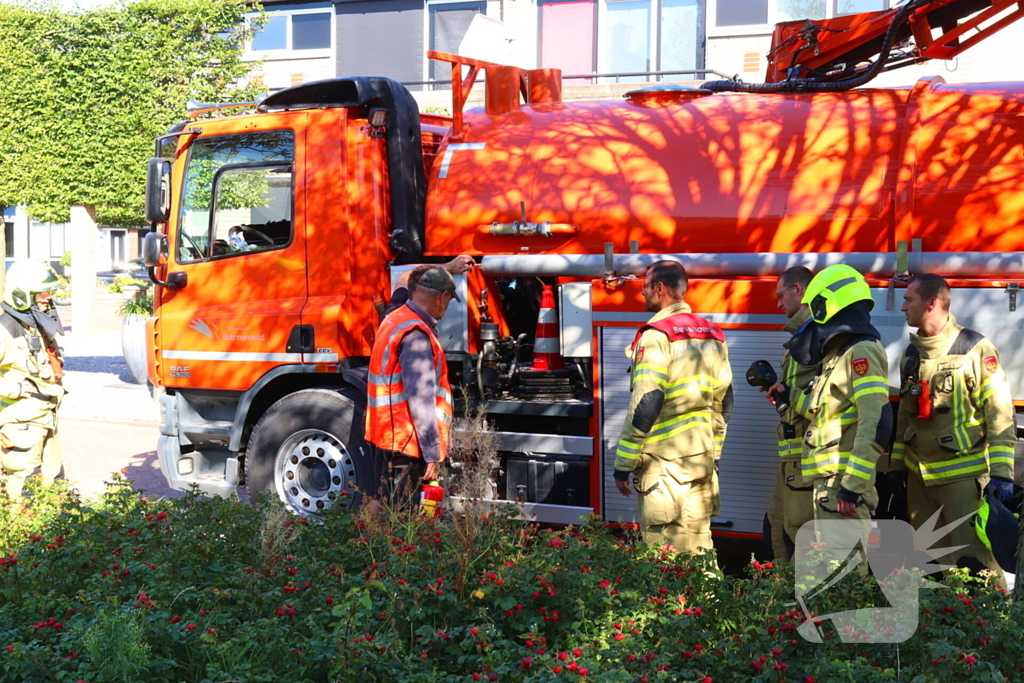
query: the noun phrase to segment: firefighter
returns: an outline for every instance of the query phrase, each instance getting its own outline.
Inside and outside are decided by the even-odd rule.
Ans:
[[[620,494],[630,496],[629,474],[635,472],[633,484],[638,494],[638,510],[644,541],[653,546],[669,545],[677,552],[698,552],[701,548],[713,549],[709,520],[717,513],[719,501],[717,467],[732,406],[732,377],[724,335],[716,325],[694,314],[684,300],[688,280],[683,266],[673,261],[658,261],[647,270],[643,292],[647,310],[656,313],[638,332],[627,353],[631,358],[631,399],[616,453],[613,475]]]
[[[816,366],[801,366],[791,358],[788,339],[783,345],[784,349],[781,380],[767,390],[768,400],[781,411],[778,429],[778,442],[780,465],[767,515],[775,559],[791,561],[796,533],[802,525],[813,520],[812,486],[803,480],[800,469],[803,439],[809,423],[790,401],[795,398],[805,397],[804,391],[816,373]],[[789,320],[783,330],[792,335],[810,320],[810,314],[802,299],[814,274],[804,266],[796,266],[786,270],[778,279],[775,294],[778,307]]]
[[[816,541],[838,548],[860,548],[858,571],[865,574],[867,567],[865,549],[870,525],[870,512],[878,502],[875,490],[876,462],[888,443],[892,427],[892,412],[889,406],[888,365],[880,334],[871,323],[870,315],[873,305],[870,289],[860,273],[847,265],[833,265],[824,269],[812,279],[802,300],[808,307],[811,320],[791,338],[789,350],[793,360],[801,365],[817,367],[815,377],[794,403],[809,421],[802,448],[801,475],[812,488]],[[817,524],[832,520],[851,520],[845,524]]]
[[[453,412],[451,392],[444,353],[435,331],[437,323],[443,316],[452,300],[459,301],[453,276],[441,266],[425,269],[413,287],[408,301],[387,315],[377,332],[370,361],[368,381],[368,404],[366,418],[366,439],[380,451],[384,488],[380,493],[399,506],[408,505],[421,480],[432,481],[438,479],[440,463],[446,459]]]
[[[6,482],[8,495],[13,497],[21,494],[25,479],[37,467],[42,467],[44,478],[55,479],[62,471],[62,455],[56,439],[56,411],[65,392],[60,383],[62,361],[55,340],[61,330],[59,319],[49,311],[50,292],[60,284],[50,267],[38,261],[23,260],[13,263],[6,275],[6,290],[1,304],[0,323],[0,472]]]
[[[911,279],[905,292],[902,310],[910,327],[917,329],[901,359],[901,396],[898,425],[900,430],[893,451],[893,465],[906,470],[908,511],[911,524],[917,529],[938,510],[940,515],[937,528],[977,512],[983,503],[983,491],[1005,504],[1013,495],[1014,448],[1017,438],[1011,391],[994,345],[984,336],[958,324],[949,310],[952,292],[943,277],[932,274],[921,274]],[[977,571],[987,568],[1002,576],[996,559],[967,522],[949,531],[946,546],[962,546],[943,561]]]

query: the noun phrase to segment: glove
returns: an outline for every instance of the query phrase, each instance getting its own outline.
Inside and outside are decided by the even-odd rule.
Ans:
[[[861,495],[850,491],[841,487],[838,494],[836,495],[836,499],[856,505],[860,504]]]
[[[1014,497],[1013,481],[1002,477],[993,476],[985,488],[986,493],[1003,503],[1007,503]]]

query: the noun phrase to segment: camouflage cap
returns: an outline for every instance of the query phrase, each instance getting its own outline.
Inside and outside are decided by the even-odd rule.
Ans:
[[[461,302],[456,290],[456,284],[452,275],[441,266],[429,268],[420,277],[416,287],[423,287],[432,289],[441,292],[450,292],[455,300]]]

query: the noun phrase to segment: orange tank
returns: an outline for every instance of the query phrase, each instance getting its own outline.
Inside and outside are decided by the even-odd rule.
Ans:
[[[466,113],[462,139],[446,140],[430,173],[426,223],[427,245],[430,254],[602,253],[607,241],[623,254],[636,239],[642,253],[831,252],[895,251],[897,241],[922,238],[924,251],[1012,251],[1024,248],[1024,174],[1022,170],[1024,83],[949,85],[934,77],[907,89],[868,89],[822,94],[711,94],[700,91],[638,92],[619,102],[548,103],[524,106],[492,117],[480,109]],[[503,234],[491,225],[523,221],[530,224],[549,223],[558,228],[544,234]]]

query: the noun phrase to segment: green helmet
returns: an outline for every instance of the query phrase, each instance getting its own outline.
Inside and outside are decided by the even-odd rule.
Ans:
[[[53,290],[60,285],[57,275],[49,266],[39,261],[26,259],[15,261],[6,272],[5,292],[2,300],[16,310],[28,310],[34,302],[35,293]]]
[[[840,311],[858,301],[873,301],[870,290],[863,276],[851,266],[841,264],[826,267],[812,279],[807,288],[801,303],[808,305],[813,320],[818,323],[827,323]]]

